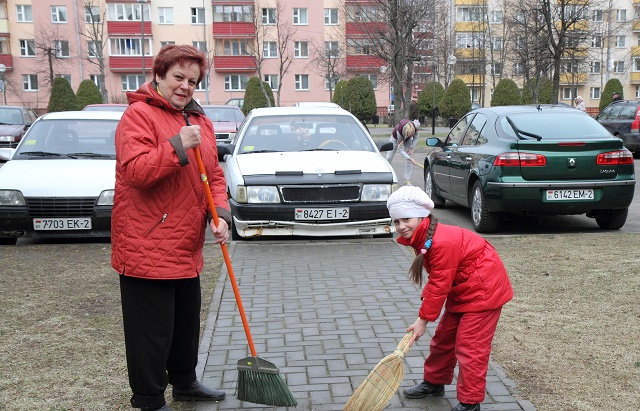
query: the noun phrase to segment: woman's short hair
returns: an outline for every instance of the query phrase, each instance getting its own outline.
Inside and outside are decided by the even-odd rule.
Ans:
[[[161,78],[165,78],[169,68],[175,64],[183,65],[188,62],[195,62],[200,67],[200,74],[198,80],[198,84],[203,78],[205,73],[206,63],[205,58],[201,51],[195,47],[190,45],[181,45],[169,44],[161,48],[158,54],[154,59],[152,73],[154,80],[156,75]]]
[[[414,126],[413,122],[408,122],[403,126],[402,130],[402,134],[405,138],[409,138],[414,136],[416,131],[415,124]]]

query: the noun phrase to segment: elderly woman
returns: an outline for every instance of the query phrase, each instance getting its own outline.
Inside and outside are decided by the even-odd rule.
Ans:
[[[173,399],[179,401],[217,401],[225,399],[225,392],[206,388],[196,378],[200,323],[201,295],[199,276],[203,268],[203,247],[208,223],[218,244],[228,241],[230,217],[223,171],[218,163],[212,124],[192,97],[205,72],[205,58],[196,48],[186,45],[169,45],[162,48],[155,58],[152,73],[153,80],[144,84],[135,92],[127,94],[129,106],[123,115],[116,132],[116,181],[112,220],[112,265],[119,274],[126,354],[130,386],[132,390],[131,406],[145,410],[171,410],[166,404],[164,393],[168,383],[173,386]],[[200,147],[211,189],[220,217],[218,227],[210,223],[205,192],[195,159],[194,147]],[[189,118],[190,125],[186,125],[185,115]]]
[[[582,97],[581,96],[577,96],[575,100],[576,104],[576,108],[581,111],[586,111],[586,106]]]
[[[412,166],[419,164],[413,159],[414,149],[418,140],[418,130],[419,124],[418,120],[402,119],[392,131],[390,140],[393,144],[393,149],[387,152],[386,157],[387,161],[391,163],[397,150],[405,160],[404,177],[405,185],[411,185]]]

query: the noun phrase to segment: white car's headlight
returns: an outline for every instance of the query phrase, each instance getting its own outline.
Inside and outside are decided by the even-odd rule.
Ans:
[[[20,191],[16,190],[0,190],[0,206],[26,206],[26,202],[23,195]]]
[[[241,203],[257,204],[274,203],[280,203],[280,197],[276,186],[238,186],[236,193],[236,200]]]
[[[106,190],[102,192],[98,198],[97,205],[102,206],[109,205],[113,206],[114,194],[114,190]]]
[[[370,201],[377,201],[375,202],[383,201],[387,201],[391,193],[391,185],[385,184],[364,184],[361,197],[361,201],[365,202]]]
[[[16,141],[16,137],[15,136],[5,135],[0,135],[0,142],[5,142],[12,143]]]

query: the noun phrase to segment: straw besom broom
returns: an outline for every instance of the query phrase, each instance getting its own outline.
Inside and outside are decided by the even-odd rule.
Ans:
[[[391,399],[395,395],[404,376],[404,369],[403,360],[405,355],[409,349],[409,343],[413,336],[413,332],[409,332],[402,339],[393,353],[387,356],[379,362],[355,392],[345,406],[343,411],[379,411],[386,407]]]

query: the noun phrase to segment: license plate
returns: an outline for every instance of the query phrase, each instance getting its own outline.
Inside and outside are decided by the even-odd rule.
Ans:
[[[546,190],[546,199],[549,201],[578,200],[594,200],[594,189],[574,189],[572,190]]]
[[[295,209],[295,220],[324,220],[349,219],[349,208],[301,208]]]
[[[34,218],[33,221],[34,230],[88,230],[92,229],[92,225],[91,218]]]

